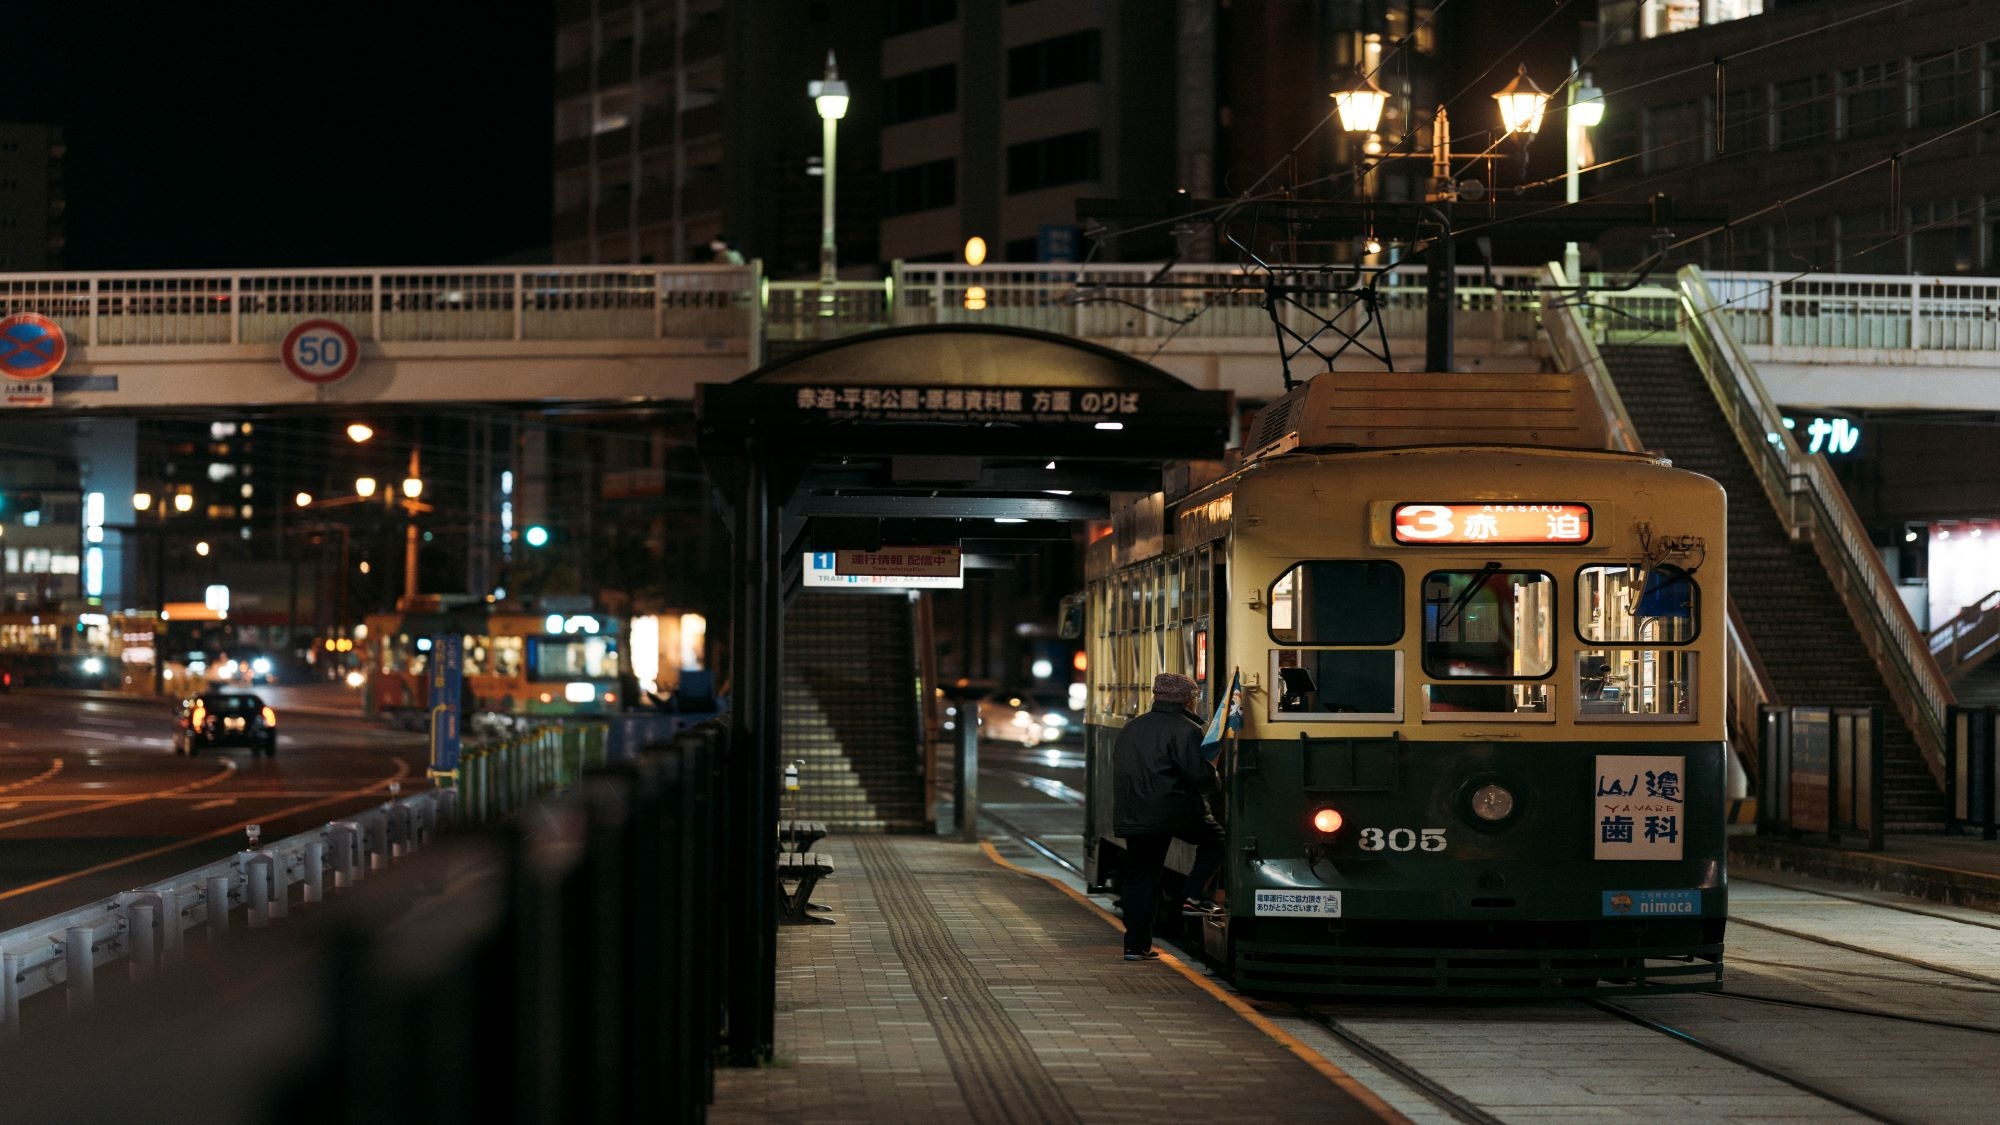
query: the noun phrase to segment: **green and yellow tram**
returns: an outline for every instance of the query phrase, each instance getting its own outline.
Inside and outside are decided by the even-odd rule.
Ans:
[[[1113,532],[1090,546],[1085,628],[1090,659],[1088,877],[1099,886],[1113,881],[1122,842],[1111,833],[1110,756],[1120,726],[1148,706],[1147,688],[1157,671],[1182,671],[1203,686],[1203,714],[1213,714],[1240,682],[1240,720],[1210,724],[1223,790],[1214,810],[1228,831],[1219,915],[1197,920],[1205,953],[1245,989],[1280,993],[1523,996],[1670,991],[1720,987],[1725,915],[1725,497],[1717,483],[1652,456],[1608,451],[1461,445],[1277,453],[1170,501],[1158,493],[1116,514]],[[1169,863],[1184,870],[1192,855],[1178,843]]]

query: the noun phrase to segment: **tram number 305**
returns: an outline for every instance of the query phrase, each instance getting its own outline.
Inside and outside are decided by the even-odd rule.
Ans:
[[[1364,851],[1380,851],[1409,852],[1419,850],[1426,852],[1441,852],[1447,850],[1446,830],[1442,828],[1398,828],[1386,829],[1370,827],[1361,829],[1359,847]]]

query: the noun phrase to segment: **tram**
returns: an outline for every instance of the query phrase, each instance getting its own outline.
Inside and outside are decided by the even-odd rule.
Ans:
[[[426,673],[438,637],[463,636],[463,699],[467,714],[521,717],[611,714],[620,708],[619,619],[599,614],[508,612],[471,607],[371,615],[365,621],[366,712],[421,725],[428,718],[428,688]]]
[[[1101,888],[1114,878],[1122,841],[1112,833],[1111,754],[1120,727],[1148,707],[1155,673],[1177,671],[1198,681],[1210,742],[1223,790],[1211,803],[1228,836],[1217,914],[1195,917],[1204,953],[1245,990],[1284,994],[1536,997],[1719,989],[1725,924],[1725,497],[1717,483],[1647,454],[1518,446],[1442,445],[1398,448],[1297,448],[1262,457],[1172,501],[1157,493],[1114,515],[1113,532],[1090,545],[1083,608],[1089,668],[1087,878]],[[1185,872],[1193,851],[1177,841],[1168,864]]]

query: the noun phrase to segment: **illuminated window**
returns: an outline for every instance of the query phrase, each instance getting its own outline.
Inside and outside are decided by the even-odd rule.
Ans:
[[[1696,637],[1698,628],[1699,588],[1693,576],[1678,566],[1664,565],[1648,571],[1636,566],[1596,566],[1580,569],[1577,581],[1576,625],[1579,637],[1587,642],[1685,645]]]
[[[1437,571],[1425,576],[1423,602],[1424,625],[1423,668],[1428,676],[1455,679],[1529,678],[1547,675],[1553,667],[1554,580],[1547,574],[1534,571],[1511,571],[1491,568],[1477,571]]]
[[[1574,654],[1578,717],[1579,721],[1614,721],[1630,719],[1693,721],[1696,717],[1695,696],[1697,652],[1654,648],[1622,649],[1581,649]]]

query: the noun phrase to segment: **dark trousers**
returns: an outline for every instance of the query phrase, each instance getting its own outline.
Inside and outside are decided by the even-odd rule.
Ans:
[[[1206,897],[1206,887],[1223,860],[1223,831],[1219,823],[1210,816],[1168,832],[1130,834],[1126,837],[1127,849],[1121,868],[1120,892],[1126,929],[1124,947],[1126,952],[1142,952],[1151,948],[1155,915],[1167,851],[1176,837],[1196,846],[1196,859],[1186,878],[1181,897],[1199,900]]]

